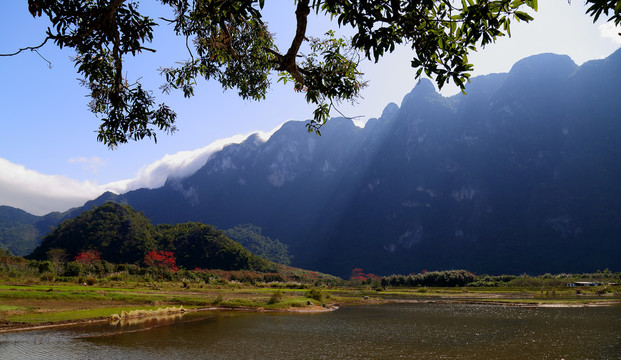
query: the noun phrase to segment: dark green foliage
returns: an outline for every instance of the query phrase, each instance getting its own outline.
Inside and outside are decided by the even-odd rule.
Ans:
[[[191,223],[171,225],[158,225],[157,229],[160,234],[158,240],[162,248],[172,251],[177,255],[177,264],[188,269],[201,268],[232,270],[244,269],[263,272],[274,270],[274,265],[245,250],[241,245],[226,237],[223,232],[210,225]]]
[[[82,207],[70,209],[64,212],[54,212],[41,216],[33,215],[19,209],[7,206],[0,206],[0,248],[9,249],[14,255],[25,256],[31,253],[41,242],[42,238],[59,225],[62,221],[76,217],[81,213],[103,204],[109,201],[122,202],[118,195],[108,192],[106,192],[96,199],[85,203]]]
[[[283,294],[281,290],[276,290],[271,296],[267,303],[268,305],[272,305],[281,302],[283,299]]]
[[[74,258],[81,252],[92,249],[101,252],[101,258],[116,263],[135,263],[141,261],[147,252],[157,247],[154,236],[155,229],[148,219],[128,206],[109,202],[97,208],[83,213],[74,219],[63,222],[54,231],[44,238],[40,246],[36,248],[29,258],[44,260],[48,251],[54,248],[60,248],[66,251],[70,259]]]
[[[621,273],[613,273],[607,269],[603,272],[599,271],[595,273],[571,274],[562,273],[553,275],[548,273],[536,276],[532,275],[524,274],[518,276],[514,275],[475,275],[465,270],[437,271],[406,275],[393,275],[381,278],[382,287],[465,287],[566,287],[567,283],[578,281],[585,281],[594,282],[604,285],[621,282]]]
[[[52,273],[54,272],[54,268],[52,263],[49,261],[43,261],[39,263],[38,266],[39,273],[43,273],[42,274],[47,272]]]
[[[454,287],[456,286],[463,287],[477,280],[475,275],[465,270],[450,270],[448,271],[437,271],[415,274],[411,274],[406,276],[402,275],[392,275],[381,279],[382,286],[403,287],[432,286],[443,287]]]
[[[512,275],[500,275],[496,276],[488,275],[481,275],[476,277],[476,281],[470,283],[466,286],[473,287],[488,287],[507,286],[511,281],[518,276]]]
[[[244,225],[239,225],[231,229],[225,230],[226,236],[242,245],[247,250],[256,255],[268,260],[285,265],[289,265],[291,261],[291,257],[288,253],[287,249],[288,247],[277,239],[271,239],[270,237],[262,235],[262,231],[260,227],[250,224],[246,224]]]
[[[77,277],[85,274],[85,270],[83,265],[77,262],[73,261],[65,264],[65,269],[62,275],[68,277]]]
[[[603,14],[608,17],[607,21],[611,21],[617,26],[621,25],[621,5],[618,1],[612,0],[586,0],[586,5],[590,7],[587,9],[586,13],[593,17],[593,22],[597,21],[599,17]]]
[[[150,42],[153,37],[153,27],[158,25],[150,18],[137,12],[137,2],[127,2],[123,0],[105,1],[68,1],[28,0],[29,10],[34,17],[45,15],[51,22],[52,26],[47,29],[46,40],[51,39],[59,48],[68,47],[73,48],[77,53],[73,60],[78,71],[83,77],[83,85],[90,89],[92,99],[90,106],[92,112],[103,117],[97,138],[112,148],[131,139],[138,140],[148,137],[155,137],[155,129],[169,131],[174,131],[175,114],[165,104],[156,105],[150,91],[143,89],[140,82],[129,81],[123,75],[123,57],[145,51],[155,51],[144,46],[144,42]]]
[[[65,221],[44,239],[42,243],[29,257],[33,259],[46,260],[50,251],[61,249],[65,251],[69,259],[75,259],[78,254],[91,250],[100,252],[102,261],[95,261],[87,266],[73,262],[68,263],[63,276],[78,276],[85,273],[100,275],[114,271],[114,267],[111,263],[141,265],[147,253],[152,250],[172,251],[176,257],[178,265],[187,269],[202,268],[229,270],[247,270],[263,272],[276,271],[276,265],[247,251],[239,244],[226,237],[223,232],[212,226],[199,223],[189,223],[174,225],[161,224],[154,228],[148,219],[128,206],[110,202],[83,213],[75,219]],[[172,279],[172,271],[165,269],[149,269],[151,278],[161,278]],[[136,272],[135,265],[116,265],[121,271]],[[51,262],[43,262],[41,273],[52,270]]]
[[[530,21],[533,17],[520,10],[537,8],[537,0],[491,0],[454,2],[450,0],[412,1],[401,0],[361,2],[339,0],[295,1],[296,26],[288,49],[281,51],[274,42],[274,37],[262,17],[264,1],[215,1],[161,0],[175,12],[172,18],[160,20],[173,26],[175,33],[194,48],[189,59],[178,67],[163,69],[168,88],[181,89],[186,97],[193,95],[197,79],[217,80],[224,89],[236,89],[241,97],[259,100],[265,98],[272,77],[277,74],[283,82],[292,81],[296,90],[304,93],[307,102],[317,105],[313,118],[307,125],[309,131],[317,131],[326,122],[333,107],[340,102],[355,100],[365,85],[358,67],[362,54],[375,61],[401,44],[410,44],[413,53],[412,66],[418,69],[417,77],[424,73],[435,78],[440,87],[451,80],[463,88],[473,68],[467,57],[468,53],[494,41],[498,37],[510,34],[510,21]],[[140,81],[129,80],[122,66],[127,57],[156,51],[144,45],[153,41],[156,14],[147,16],[139,11],[139,2],[120,0],[98,1],[28,0],[28,10],[34,17],[45,16],[51,23],[43,43],[29,49],[37,49],[50,39],[59,47],[73,48],[77,54],[73,60],[77,69],[91,93],[91,110],[102,118],[97,139],[111,147],[132,140],[155,136],[155,130],[173,131],[176,114],[164,104],[156,105],[149,91],[143,89]],[[331,31],[317,39],[307,32],[311,12],[325,15],[334,21],[336,26],[351,27],[355,33],[352,40],[337,36]],[[607,11],[611,6],[605,2],[603,8]],[[592,12],[597,17],[601,9]]]
[[[17,277],[25,275],[39,275],[38,266],[37,262],[28,261],[22,257],[14,256],[9,252],[0,248],[0,276],[5,277]]]
[[[274,282],[285,282],[285,278],[281,274],[277,273],[265,273],[263,277],[263,281],[267,283]]]
[[[324,297],[322,292],[321,289],[316,288],[312,288],[307,292],[306,297],[318,301],[322,302]]]

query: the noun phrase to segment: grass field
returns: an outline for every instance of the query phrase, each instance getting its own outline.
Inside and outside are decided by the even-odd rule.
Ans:
[[[575,289],[563,288],[514,287],[496,288],[391,288],[376,290],[366,287],[324,287],[311,293],[309,289],[275,288],[267,286],[255,286],[236,283],[225,285],[212,285],[204,284],[189,286],[179,282],[142,283],[136,282],[119,282],[88,286],[66,283],[39,282],[34,284],[0,283],[0,331],[8,331],[35,325],[61,323],[81,320],[104,319],[114,314],[137,309],[152,310],[165,307],[183,305],[186,309],[207,308],[224,308],[253,309],[259,311],[322,311],[344,304],[359,304],[410,301],[436,301],[486,303],[529,306],[587,306],[621,304],[621,289],[617,286],[603,294],[595,288],[581,290],[579,295]]]

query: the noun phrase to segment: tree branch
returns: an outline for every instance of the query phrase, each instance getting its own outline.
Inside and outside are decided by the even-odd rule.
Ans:
[[[223,36],[223,41],[229,52],[234,59],[241,62],[242,58],[241,57],[233,47],[232,44],[232,37],[228,29],[228,26],[224,21],[221,25],[222,30],[224,37]]]
[[[289,49],[280,62],[280,66],[279,70],[289,72],[296,82],[303,84],[304,82],[304,77],[300,72],[295,61],[301,45],[305,38],[307,23],[307,18],[310,12],[309,0],[299,0],[295,13],[297,22],[296,33]]]
[[[17,51],[13,53],[7,54],[0,54],[0,56],[13,56],[18,54],[22,52],[23,51],[28,50],[35,51],[45,45],[46,43],[50,38],[51,37],[46,37],[45,39],[40,45],[36,46],[22,48]]]
[[[267,52],[272,54],[273,55],[277,58],[277,60],[273,60],[280,64],[282,62],[283,56],[283,55],[270,48],[264,47],[263,49]]]
[[[111,27],[110,27],[113,32],[113,42],[114,40],[113,49],[113,57],[115,61],[115,87],[115,95],[118,97],[122,90],[122,55],[120,51],[120,35],[117,27],[116,18],[116,10],[124,0],[118,0],[114,3],[118,5],[114,7],[108,15],[110,17]]]

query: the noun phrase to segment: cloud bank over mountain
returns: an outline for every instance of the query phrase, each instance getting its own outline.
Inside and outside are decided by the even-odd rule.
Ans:
[[[221,150],[224,146],[244,141],[250,134],[240,134],[218,140],[204,147],[189,151],[182,151],[171,155],[167,154],[162,158],[139,169],[134,178],[117,181],[101,185],[91,181],[79,181],[66,176],[43,174],[0,157],[0,205],[6,205],[22,209],[36,215],[42,215],[55,211],[64,211],[70,208],[83,205],[87,201],[97,197],[107,191],[119,194],[141,188],[156,188],[164,185],[168,177],[180,178],[187,177],[203,166],[212,154]],[[257,132],[258,136],[265,142],[279,127],[269,132]],[[74,162],[84,162],[83,159],[70,159]]]
[[[63,176],[42,174],[18,164],[13,163],[0,157],[0,204],[16,207],[37,215],[41,215],[58,210],[64,210],[80,204],[101,193],[100,188],[97,184],[87,181],[82,182]]]

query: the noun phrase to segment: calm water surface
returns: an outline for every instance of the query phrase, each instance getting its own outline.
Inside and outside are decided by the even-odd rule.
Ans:
[[[349,306],[330,313],[304,314],[246,313],[218,311],[186,314],[182,317],[150,320],[142,323],[121,325],[97,324],[67,327],[60,329],[0,334],[0,359],[277,359],[621,359],[621,307],[571,308],[527,308],[487,305],[459,304],[391,304],[378,306]]]

